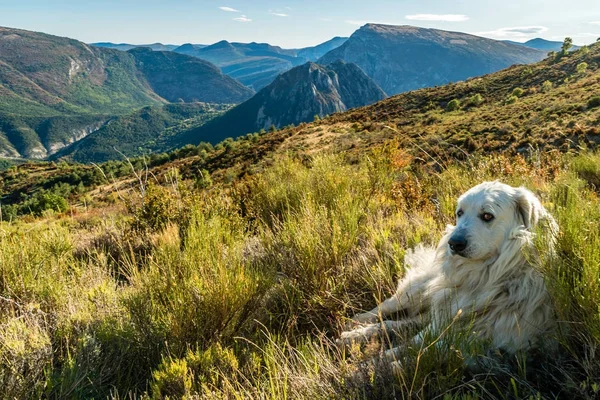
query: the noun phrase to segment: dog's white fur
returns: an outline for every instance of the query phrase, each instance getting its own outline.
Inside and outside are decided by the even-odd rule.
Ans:
[[[533,193],[524,188],[516,188],[497,182],[485,182],[467,191],[458,200],[456,226],[449,226],[436,249],[420,246],[406,255],[405,262],[408,268],[394,295],[370,311],[352,317],[356,324],[370,324],[342,334],[342,341],[364,340],[384,330],[391,331],[417,332],[425,326],[439,333],[458,320],[475,338],[482,339],[492,347],[511,353],[536,347],[544,342],[545,335],[553,331],[555,323],[551,301],[542,276],[534,267],[537,257],[532,241],[535,229],[543,223],[548,252],[552,252],[558,226]],[[467,247],[462,251],[454,251],[448,242],[457,237],[467,240]],[[399,321],[377,321],[402,310],[407,317]],[[488,222],[483,219],[483,214],[491,214],[494,218]]]

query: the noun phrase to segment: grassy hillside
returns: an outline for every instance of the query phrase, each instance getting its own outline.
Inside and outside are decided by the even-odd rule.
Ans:
[[[600,343],[600,251],[600,155],[595,152],[600,106],[598,94],[600,45],[562,58],[504,71],[476,80],[397,96],[380,103],[319,121],[262,135],[250,135],[214,146],[189,146],[174,153],[91,166],[46,163],[13,167],[1,173],[2,216],[20,214],[18,219],[0,224],[0,335],[2,339],[0,377],[7,398],[147,398],[384,399],[597,398],[600,361],[595,350]],[[386,342],[345,349],[334,344],[348,318],[390,295],[404,272],[403,261],[407,249],[419,243],[436,244],[446,224],[452,223],[456,198],[469,187],[492,178],[532,189],[561,226],[555,257],[543,252],[542,269],[560,322],[558,354],[482,355],[483,370],[464,367],[463,359],[478,352],[478,344],[464,339],[469,333],[450,328],[442,339],[426,335],[425,346],[407,348],[401,373],[393,375],[386,363],[373,362]]]
[[[598,272],[600,209],[595,183],[599,180],[600,156],[562,157],[543,155],[529,160],[498,156],[475,158],[449,165],[443,171],[416,166],[409,155],[391,148],[351,165],[341,156],[318,156],[304,162],[283,158],[263,172],[227,191],[217,186],[193,195],[173,170],[164,189],[151,180],[111,206],[86,212],[83,205],[71,210],[65,218],[47,216],[43,220],[0,225],[0,266],[3,278],[0,334],[4,343],[0,368],[5,395],[18,398],[61,397],[141,397],[146,393],[154,397],[346,399],[351,398],[391,399],[400,397],[493,398],[512,395],[518,398],[593,398],[597,390],[593,384],[600,367],[594,351],[600,330],[597,308],[600,302],[596,279]],[[384,364],[370,364],[367,360],[378,355],[378,344],[346,352],[333,344],[347,317],[374,304],[391,293],[403,271],[402,262],[406,249],[420,242],[436,243],[446,223],[451,223],[455,198],[472,184],[495,178],[515,185],[524,184],[538,193],[561,225],[558,257],[544,266],[561,322],[562,356],[551,360],[539,355],[503,360],[492,357],[490,363],[502,361],[504,366],[478,374],[464,368],[461,360],[472,350],[455,338],[447,342],[461,347],[465,355],[448,346],[408,349],[402,374],[394,377]],[[51,203],[57,199],[49,195],[39,200]]]

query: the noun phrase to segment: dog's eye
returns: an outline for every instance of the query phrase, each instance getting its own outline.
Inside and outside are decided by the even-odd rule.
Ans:
[[[456,215],[459,219],[464,213],[462,209],[460,210],[458,210],[456,214]]]
[[[490,222],[491,221],[495,218],[494,215],[493,215],[489,213],[483,213],[480,218],[484,221],[486,222]]]

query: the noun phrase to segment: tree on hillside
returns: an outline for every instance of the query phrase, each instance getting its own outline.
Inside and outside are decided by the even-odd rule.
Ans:
[[[572,46],[573,42],[572,38],[568,37],[566,37],[561,47],[562,56],[563,55],[567,55],[569,50]]]

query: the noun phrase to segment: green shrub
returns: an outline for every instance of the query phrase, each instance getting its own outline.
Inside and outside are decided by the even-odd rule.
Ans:
[[[201,169],[196,177],[195,182],[195,187],[199,189],[205,189],[211,186],[212,186],[213,182],[210,175],[209,171],[205,169]]]
[[[588,46],[586,44],[579,49],[578,53],[584,56],[588,54],[589,54],[590,51]]]
[[[133,230],[140,232],[158,232],[165,228],[170,222],[174,222],[179,218],[181,209],[177,202],[177,200],[171,192],[163,187],[150,182],[146,187],[141,200],[141,204],[130,204],[129,208],[133,216],[133,220],[131,224]]]
[[[20,214],[29,213],[40,216],[46,211],[63,212],[69,209],[68,201],[61,195],[43,190],[38,192],[32,197],[24,202],[20,206]]]
[[[518,97],[514,95],[509,95],[505,101],[505,104],[513,104],[517,102],[519,98]]]
[[[512,96],[514,96],[518,98],[522,97],[523,93],[524,95],[524,90],[522,88],[516,87],[518,88],[513,89],[512,94]]]
[[[593,96],[588,100],[587,107],[590,109],[595,108],[600,106],[600,96]]]
[[[554,85],[553,84],[551,81],[547,80],[542,84],[542,85],[541,89],[542,93],[547,93],[551,90],[552,90]]]
[[[160,365],[158,369],[152,373],[153,381],[150,388],[154,399],[164,399],[168,398],[175,399],[181,399],[190,395],[192,387],[192,378],[185,359],[179,359],[175,360],[169,359],[165,359]]]
[[[480,105],[484,102],[484,98],[480,95],[482,94],[476,94],[472,96],[471,96],[468,101],[468,105],[476,107]]]
[[[447,104],[446,109],[449,112],[456,111],[460,109],[461,105],[460,101],[457,99],[453,99]]]

